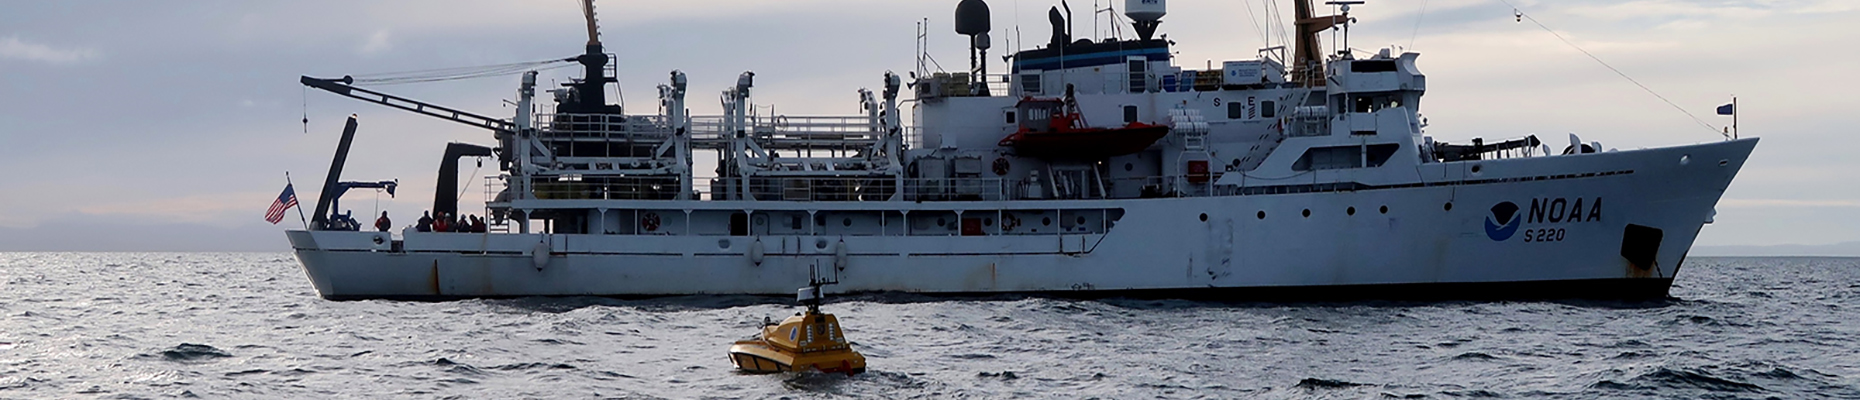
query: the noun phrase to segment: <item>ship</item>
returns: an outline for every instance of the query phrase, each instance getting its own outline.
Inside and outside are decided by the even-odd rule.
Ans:
[[[1324,50],[1320,34],[1346,41],[1351,9],[1322,16],[1309,0],[1294,1],[1294,43],[1260,50],[1255,58],[1184,68],[1172,54],[1173,39],[1156,35],[1167,8],[1164,0],[1128,0],[1123,5],[1131,36],[1074,38],[1069,7],[1050,9],[1051,40],[1004,57],[1009,71],[989,73],[989,6],[982,0],[957,1],[953,25],[969,44],[970,70],[950,72],[920,64],[908,74],[874,73],[875,90],[859,89],[860,110],[839,116],[779,115],[753,103],[754,71],[717,93],[722,115],[692,115],[686,105],[687,77],[673,70],[658,87],[658,110],[631,114],[607,98],[620,56],[604,51],[590,0],[582,3],[589,39],[582,54],[553,61],[580,65],[582,76],[556,88],[538,87],[536,70],[520,73],[514,116],[492,117],[380,92],[353,78],[301,78],[307,87],[491,131],[480,143],[446,143],[430,212],[442,218],[459,215],[459,162],[466,157],[494,158],[499,172],[486,178],[482,230],[368,232],[332,222],[332,192],[321,193],[312,222],[285,234],[317,293],[326,299],[442,299],[525,296],[786,295],[816,276],[836,281],[835,293],[997,294],[1284,301],[1356,299],[1664,298],[1720,198],[1758,142],[1752,137],[1643,149],[1615,149],[1578,137],[1508,137],[1449,143],[1426,134],[1419,107],[1428,85],[1415,52]],[[349,119],[325,182],[338,182],[357,123]]]

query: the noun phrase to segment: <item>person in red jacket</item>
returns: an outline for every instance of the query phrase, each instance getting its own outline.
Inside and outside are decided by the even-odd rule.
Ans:
[[[450,232],[450,223],[448,214],[442,212],[437,215],[434,222],[434,232]]]
[[[375,227],[382,232],[387,232],[391,227],[391,221],[386,211],[383,211],[381,215],[375,223]]]

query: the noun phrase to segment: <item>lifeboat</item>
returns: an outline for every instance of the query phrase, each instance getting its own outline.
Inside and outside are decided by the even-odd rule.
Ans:
[[[844,373],[848,376],[864,372],[866,365],[865,357],[852,349],[843,335],[835,315],[820,312],[821,295],[819,285],[799,289],[798,298],[807,307],[805,312],[789,317],[778,323],[765,321],[762,331],[754,338],[735,342],[728,351],[731,362],[741,371],[755,373],[800,372],[813,370],[825,373]]]
[[[1135,122],[1130,122],[1120,127],[1088,127],[1072,96],[1068,95],[1064,100],[1024,98],[1016,107],[1021,117],[1018,130],[1000,140],[997,145],[1013,148],[1018,155],[1048,159],[1072,159],[1095,160],[1141,152],[1169,133],[1169,126]]]

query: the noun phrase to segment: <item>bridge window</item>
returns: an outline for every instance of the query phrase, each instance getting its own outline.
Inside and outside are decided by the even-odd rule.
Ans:
[[[1245,117],[1245,107],[1243,103],[1237,101],[1228,103],[1228,119],[1241,119]]]
[[[1384,61],[1380,60],[1361,60],[1350,63],[1351,72],[1360,73],[1392,72],[1397,70],[1395,61],[1391,60]]]
[[[1376,144],[1364,146],[1347,146],[1317,147],[1309,149],[1293,164],[1292,169],[1296,171],[1302,171],[1374,167],[1378,167],[1386,163],[1399,147],[1399,144]]]
[[[1276,118],[1276,105],[1275,101],[1266,100],[1268,101],[1262,101],[1261,106],[1261,116],[1264,118]]]

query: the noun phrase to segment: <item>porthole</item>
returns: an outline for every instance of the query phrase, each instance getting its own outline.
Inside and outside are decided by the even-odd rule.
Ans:
[[[992,226],[994,225],[994,221],[990,218],[984,218],[983,225],[986,226]]]
[[[844,218],[842,222],[843,226],[851,227],[852,222],[850,218]]]
[[[1471,172],[1475,174],[1481,173],[1482,171],[1482,165],[1478,164],[1474,164],[1471,168]]]
[[[1257,219],[1261,219],[1263,220],[1267,214],[1263,211],[1258,211],[1256,214]]]
[[[1204,222],[1208,220],[1208,215],[1205,213],[1201,213],[1199,216],[1200,221]]]
[[[720,249],[728,249],[731,244],[730,240],[726,239],[721,239],[717,241]]]
[[[936,226],[942,227],[947,225],[947,220],[944,218],[939,217],[936,222]]]
[[[1356,210],[1353,206],[1347,208],[1346,213],[1348,215],[1354,215]]]
[[[1078,225],[1084,225],[1086,222],[1086,218],[1082,216],[1077,216],[1075,224]]]
[[[1309,209],[1305,209],[1301,212],[1303,216],[1308,218],[1310,215],[1311,214]]]
[[[1125,171],[1129,172],[1134,170],[1134,164],[1132,163],[1127,163],[1124,167]]]
[[[1682,155],[1679,160],[1679,164],[1683,166],[1689,164],[1689,155]]]
[[[1444,204],[1443,208],[1447,211],[1451,211],[1454,205],[1450,202],[1448,202]]]
[[[818,249],[824,249],[827,247],[828,243],[825,239],[820,239],[816,241],[815,246]]]
[[[1379,208],[1380,213],[1383,214],[1387,214],[1389,208],[1385,205]]]
[[[1042,225],[1045,226],[1050,226],[1052,223],[1052,219],[1049,217],[1043,217],[1042,221]]]

